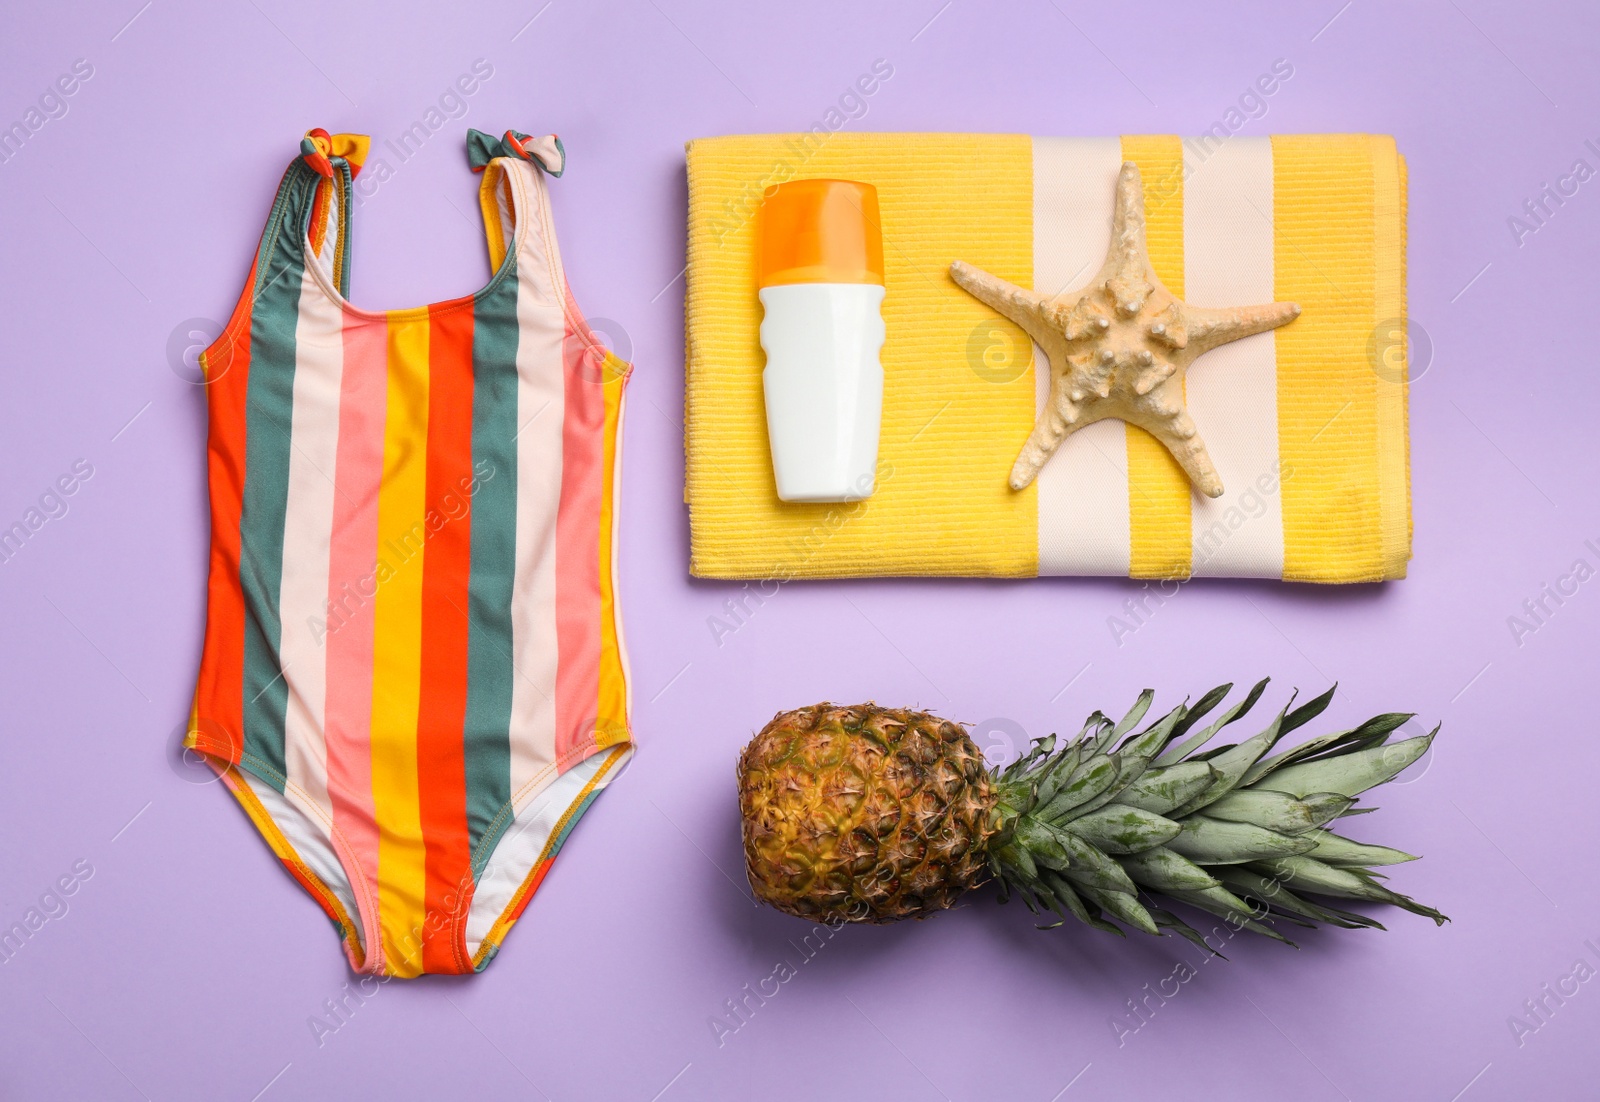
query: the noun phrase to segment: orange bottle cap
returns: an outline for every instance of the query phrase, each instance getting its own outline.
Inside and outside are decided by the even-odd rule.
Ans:
[[[831,283],[884,284],[878,198],[874,185],[853,181],[833,179],[807,179],[786,182],[767,189],[757,217],[757,284],[761,287],[798,283]]]

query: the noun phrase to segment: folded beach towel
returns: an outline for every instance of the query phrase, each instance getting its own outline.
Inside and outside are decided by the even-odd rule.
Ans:
[[[1404,577],[1411,546],[1405,328],[1405,165],[1389,136],[1153,137],[1065,139],[953,134],[811,134],[698,139],[688,145],[686,497],[691,513],[691,571],[701,577],[778,579],[877,575],[1259,577],[1318,582],[1362,582]],[[885,388],[877,490],[867,501],[839,505],[783,503],[776,496],[766,434],[754,270],[754,216],[767,185],[810,176],[871,182],[878,190],[884,245]],[[1188,371],[1185,399],[1226,488],[1220,499],[1197,495],[1165,449],[1143,430],[1108,419],[1071,435],[1028,488],[1013,492],[1006,479],[1048,393],[1048,364],[1020,329],[957,287],[947,270],[958,259],[1024,287],[1052,294],[1080,287],[1095,275],[1108,248],[1114,183],[1123,160],[1138,164],[1143,180],[1149,251],[1154,270],[1174,295],[1200,307],[1294,301],[1304,310],[1292,324],[1207,351]]]

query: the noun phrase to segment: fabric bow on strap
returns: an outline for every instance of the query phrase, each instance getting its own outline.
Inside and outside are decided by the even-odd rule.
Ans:
[[[537,138],[511,129],[498,139],[476,129],[468,129],[468,157],[473,171],[481,172],[491,160],[501,157],[515,157],[536,163],[553,177],[560,177],[564,170],[564,148],[558,136],[553,134]]]
[[[332,178],[334,174],[331,158],[342,158],[348,163],[353,177],[359,173],[370,148],[370,139],[367,135],[347,134],[330,134],[322,128],[315,128],[306,132],[301,143],[301,153],[309,167],[324,177]]]

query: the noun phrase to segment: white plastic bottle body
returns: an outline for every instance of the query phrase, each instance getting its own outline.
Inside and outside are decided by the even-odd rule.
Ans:
[[[779,499],[794,502],[838,502],[864,499],[874,491],[882,404],[883,374],[879,355],[886,334],[880,308],[885,291],[881,285],[850,283],[792,283],[763,288],[758,292],[765,311],[759,334],[767,362],[763,378],[768,429]]]

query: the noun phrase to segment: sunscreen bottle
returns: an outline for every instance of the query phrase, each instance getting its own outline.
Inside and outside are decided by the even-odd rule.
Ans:
[[[877,192],[873,185],[846,180],[808,179],[777,184],[767,190],[757,218],[757,291],[764,310],[759,339],[767,357],[762,386],[778,497],[788,502],[838,502],[865,499],[874,491],[884,375],[878,356],[886,334],[880,308],[885,293]]]

